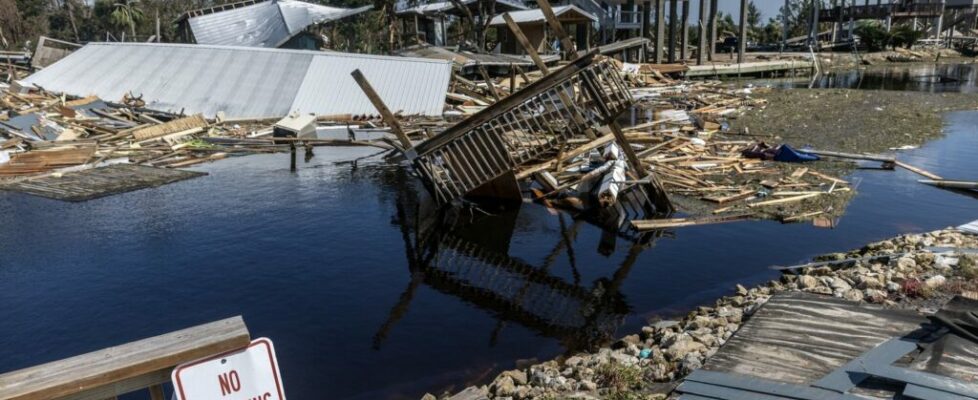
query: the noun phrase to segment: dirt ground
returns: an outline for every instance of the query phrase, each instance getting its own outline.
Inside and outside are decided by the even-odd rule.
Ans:
[[[918,145],[941,136],[942,114],[950,111],[978,109],[978,97],[972,94],[950,93],[937,94],[905,91],[882,91],[835,89],[816,89],[806,90],[771,90],[758,96],[769,100],[766,108],[747,112],[731,122],[731,131],[737,134],[747,134],[772,144],[786,143],[795,147],[810,146],[815,149],[859,153],[882,153],[893,147],[905,145]]]
[[[949,111],[978,109],[978,96],[957,93],[935,94],[916,92],[881,91],[837,89],[781,89],[758,93],[756,97],[768,99],[766,108],[749,110],[731,120],[730,138],[750,138],[763,141],[773,146],[786,143],[796,148],[809,147],[816,149],[855,153],[888,153],[890,148],[908,145],[917,146],[942,136],[942,114]],[[798,202],[757,209],[755,216],[759,218],[779,219],[819,211],[823,212],[820,216],[831,220],[842,215],[848,203],[857,192],[854,190],[831,196],[820,196]],[[796,169],[804,167],[835,177],[844,178],[856,165],[846,161],[824,159],[820,161],[801,164],[787,163],[775,163],[782,175],[789,175]],[[695,215],[708,215],[713,206],[694,198],[671,196],[682,211]],[[732,184],[757,186],[759,180],[765,177],[746,174],[725,178]]]

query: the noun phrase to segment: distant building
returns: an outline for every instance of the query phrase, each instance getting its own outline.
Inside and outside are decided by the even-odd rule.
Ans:
[[[323,38],[309,28],[369,10],[373,6],[368,6],[352,9],[330,7],[293,0],[247,0],[245,1],[186,12],[176,21],[182,42],[199,44],[275,48],[304,49],[316,50],[323,46]]]
[[[440,1],[408,7],[407,2],[402,1],[396,14],[401,19],[407,36],[415,37],[426,43],[438,46],[444,46],[449,45],[448,34],[448,26],[454,21],[458,20],[462,17],[462,13],[451,1]],[[497,15],[507,12],[524,10],[528,8],[519,0],[495,0],[495,11]],[[474,17],[479,15],[479,0],[459,0],[470,11]]]
[[[598,17],[573,5],[565,5],[553,7],[554,14],[563,26],[565,31],[573,38],[578,49],[584,50],[590,47],[591,37],[593,26],[599,22]],[[534,9],[508,13],[538,53],[549,53],[552,49],[551,44],[557,40],[553,35],[548,35],[547,21],[540,9]],[[490,26],[499,28],[500,52],[508,54],[525,54],[523,47],[509,30],[502,15],[498,15],[492,19]]]

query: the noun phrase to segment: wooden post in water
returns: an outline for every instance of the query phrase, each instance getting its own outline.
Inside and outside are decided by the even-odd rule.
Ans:
[[[655,50],[655,54],[654,63],[658,64],[663,63],[664,48],[665,40],[665,21],[664,17],[665,5],[665,0],[656,0],[656,27]]]
[[[351,74],[364,93],[381,115],[385,123],[389,126],[400,142],[404,150],[408,150],[412,147],[412,143],[393,114],[388,108],[359,69],[355,69]]]
[[[294,171],[293,172],[297,170],[296,155],[297,151],[295,143],[295,141],[290,141],[290,171]]]

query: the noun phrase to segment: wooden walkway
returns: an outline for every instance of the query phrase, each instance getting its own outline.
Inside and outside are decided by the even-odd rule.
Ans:
[[[79,202],[137,190],[156,187],[205,175],[206,173],[182,170],[161,168],[130,164],[117,164],[108,166],[67,173],[59,177],[48,176],[9,183],[0,184],[0,190],[12,191],[65,201]]]
[[[830,373],[892,338],[903,337],[919,340],[925,350],[911,353],[906,359],[893,364],[973,383],[978,377],[978,345],[954,335],[944,334],[924,316],[914,311],[885,309],[864,303],[859,304],[827,296],[802,293],[788,293],[773,297],[735,333],[704,366],[704,370],[727,373],[785,383],[807,386],[815,383]],[[891,398],[894,388],[883,385],[854,388],[850,393],[875,398]],[[944,307],[942,312],[961,312],[978,308],[978,302],[958,297]]]

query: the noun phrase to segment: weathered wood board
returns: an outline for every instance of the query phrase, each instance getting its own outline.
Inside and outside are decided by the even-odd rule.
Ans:
[[[916,331],[928,320],[914,311],[890,310],[855,303],[827,296],[801,293],[789,293],[774,296],[743,325],[736,333],[703,367],[707,370],[733,373],[797,384],[811,384],[846,363],[887,340]]]
[[[0,190],[12,191],[65,201],[79,202],[142,189],[156,187],[205,175],[201,172],[161,168],[130,164],[117,164],[86,170],[66,173],[60,177],[50,176],[0,185]]]

